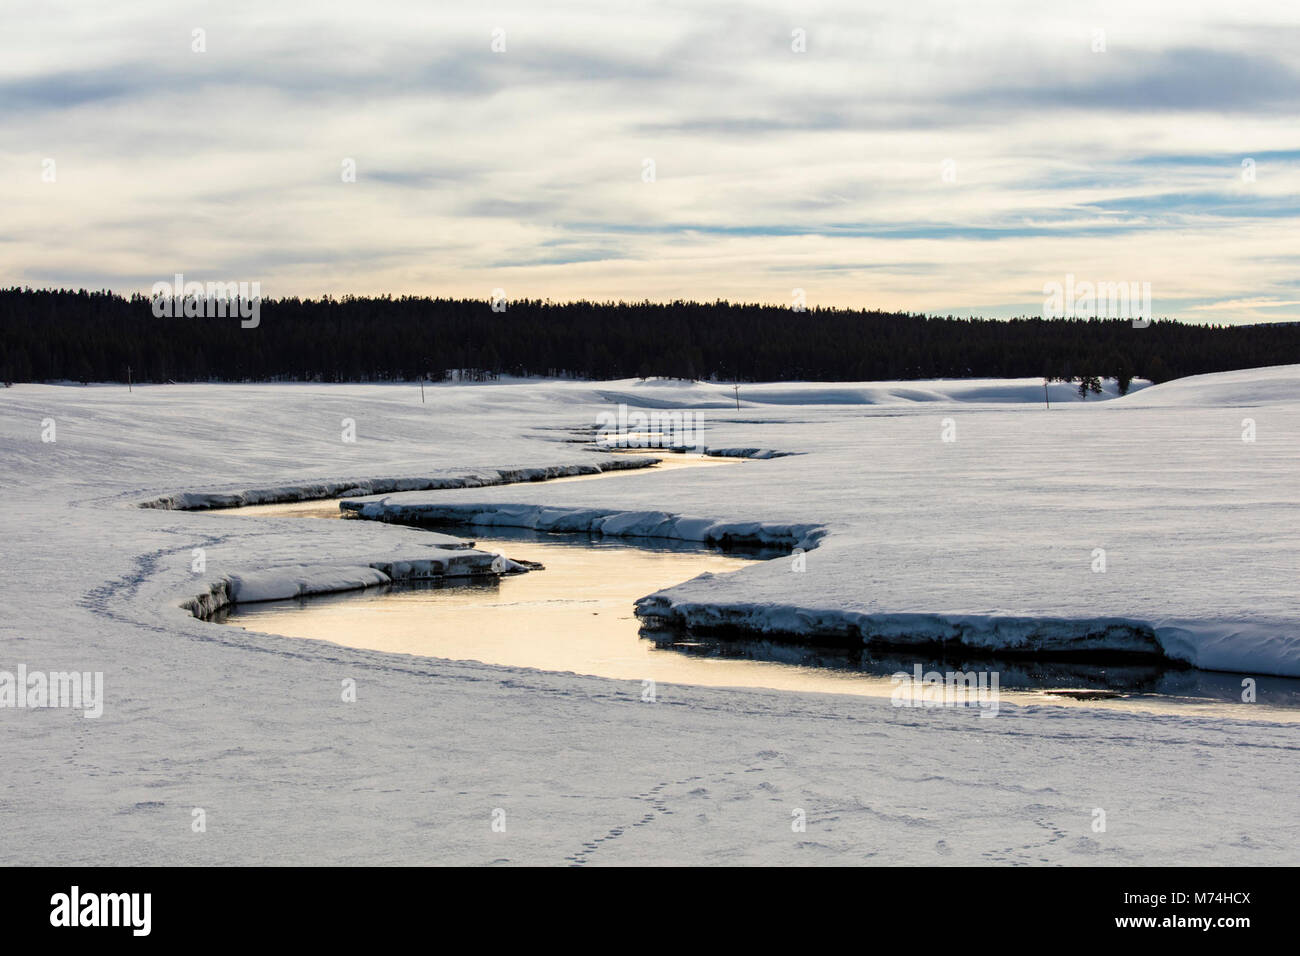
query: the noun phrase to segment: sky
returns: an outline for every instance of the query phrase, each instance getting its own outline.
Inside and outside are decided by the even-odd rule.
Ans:
[[[371,294],[610,300],[720,299],[1000,317],[1041,314],[1050,282],[1149,282],[1155,316],[1231,324],[1300,319],[1300,4],[1277,2],[940,3],[576,2],[250,2],[5,0],[0,23],[0,284],[147,291],[162,280],[259,282],[263,296]]]

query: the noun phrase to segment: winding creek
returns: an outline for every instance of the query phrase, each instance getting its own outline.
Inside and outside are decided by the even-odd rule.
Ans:
[[[977,660],[929,659],[923,651],[882,654],[864,649],[813,647],[791,641],[715,637],[645,630],[632,610],[636,599],[706,572],[726,573],[778,554],[771,551],[723,551],[715,547],[654,539],[611,538],[582,534],[552,534],[493,526],[456,532],[482,549],[544,566],[526,574],[385,586],[338,594],[230,606],[212,618],[222,624],[294,638],[318,639],[356,648],[669,684],[762,688],[888,697],[895,690],[889,675],[921,665],[925,671],[988,670],[999,671],[1001,700],[1017,704],[1047,704],[1300,721],[1300,681],[1266,677],[1268,692],[1258,705],[1240,705],[1241,676],[1170,667],[1158,661],[1112,665],[982,658]],[[227,508],[207,513],[235,518],[266,517],[341,519],[340,498]],[[679,468],[756,466],[743,460],[653,452],[662,462],[651,469],[633,469],[557,478],[547,481],[634,480],[637,474]]]

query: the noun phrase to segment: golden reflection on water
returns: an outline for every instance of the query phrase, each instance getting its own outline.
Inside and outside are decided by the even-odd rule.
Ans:
[[[542,563],[546,569],[479,583],[322,597],[301,601],[239,606],[228,623],[287,636],[316,638],[367,649],[636,680],[789,689],[852,691],[853,675],[830,675],[817,669],[757,662],[699,659],[656,648],[654,643],[639,636],[640,624],[633,612],[635,599],[706,572],[726,573],[750,564],[750,559],[712,552],[660,552],[614,543],[525,542],[464,532],[480,549]]]

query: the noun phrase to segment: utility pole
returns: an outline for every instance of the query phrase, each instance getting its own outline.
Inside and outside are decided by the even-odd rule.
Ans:
[[[1046,406],[1049,411],[1050,409],[1050,399],[1048,391],[1048,382],[1045,376],[1043,385],[1044,389]]]
[[[735,392],[736,408],[739,412],[740,408],[738,396],[738,383],[733,385]]]
[[[131,376],[132,370],[130,365],[127,366],[128,388],[129,393],[133,391],[132,384],[132,380]]]

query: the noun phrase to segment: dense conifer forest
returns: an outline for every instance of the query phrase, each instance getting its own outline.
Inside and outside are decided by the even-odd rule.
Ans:
[[[262,300],[257,328],[242,328],[239,318],[157,318],[148,297],[99,291],[0,289],[0,376],[5,381],[127,381],[297,381],[366,382],[446,378],[453,368],[472,378],[543,375],[596,379],[654,376],[747,381],[806,380],[875,380],[967,377],[1142,378],[1160,381],[1192,374],[1300,362],[1300,325],[1209,326],[1159,320],[1142,329],[1125,320],[970,319],[865,310],[808,309],[716,302],[626,303],[511,301],[504,311],[494,311],[487,301],[409,297]]]

